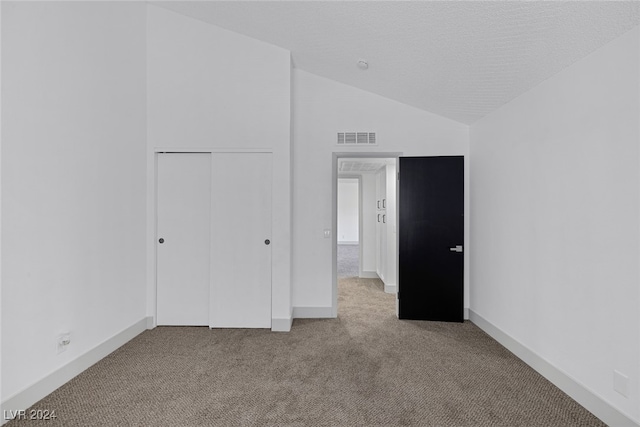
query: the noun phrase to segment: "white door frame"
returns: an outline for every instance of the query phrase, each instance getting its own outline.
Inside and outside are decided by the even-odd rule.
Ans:
[[[220,153],[268,153],[273,154],[273,150],[269,149],[239,149],[235,148],[231,149],[217,148],[189,148],[167,147],[165,148],[156,148],[152,149],[148,165],[147,220],[147,305],[147,328],[150,329],[157,327],[157,247],[156,242],[158,238],[157,223],[157,196],[158,182],[157,178],[158,168],[158,153],[207,153],[211,154]],[[272,288],[272,313],[273,311],[273,286]]]
[[[338,158],[396,158],[397,172],[399,172],[399,157],[403,156],[403,152],[367,152],[355,151],[353,152],[333,152],[332,155],[332,302],[331,311],[332,317],[337,317],[338,313],[337,264],[337,206],[338,184]],[[362,270],[362,246],[361,244],[360,255],[360,273]],[[396,197],[396,212],[398,212],[399,202],[399,197]],[[397,267],[396,272],[396,283],[398,283],[398,273],[399,269]],[[396,233],[396,248],[398,245],[398,239],[399,233]],[[396,178],[396,194],[398,194],[398,182]],[[399,216],[400,215],[396,214],[396,228]],[[398,251],[396,251],[396,263],[398,260]],[[360,218],[360,228],[362,223]]]

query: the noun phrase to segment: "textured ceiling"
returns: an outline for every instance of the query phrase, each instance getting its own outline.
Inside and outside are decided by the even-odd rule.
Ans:
[[[640,2],[565,2],[403,1],[380,2],[376,1],[260,1],[256,2],[196,1],[163,2],[154,4],[291,50],[295,67],[468,124],[496,109],[640,23]],[[368,60],[369,69],[363,72],[355,65],[360,58]]]
[[[386,164],[391,163],[395,163],[395,159],[379,158],[338,158],[338,174],[347,174],[351,173],[355,174],[376,172]]]

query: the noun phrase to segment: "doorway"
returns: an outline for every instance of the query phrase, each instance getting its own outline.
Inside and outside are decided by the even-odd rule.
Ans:
[[[347,304],[345,298],[373,301],[379,297],[387,301],[384,305],[397,314],[397,306],[394,302],[397,286],[397,206],[396,197],[397,189],[396,172],[398,153],[344,153],[334,155],[334,213],[333,282],[334,312],[338,314],[338,302],[351,306],[351,301]]]
[[[333,315],[338,316],[338,302],[344,293],[344,287],[338,277],[338,245],[337,232],[338,178],[348,173],[353,175],[356,168],[364,169],[363,164],[385,158],[392,159],[397,169],[385,166],[386,173],[380,174],[376,169],[374,204],[367,201],[367,174],[362,171],[358,174],[361,178],[360,194],[361,200],[360,219],[361,265],[359,279],[368,276],[366,249],[366,221],[373,218],[376,230],[375,272],[370,273],[385,283],[384,291],[394,293],[396,302],[395,315],[401,319],[447,321],[459,322],[468,317],[464,314],[465,280],[465,265],[469,261],[464,249],[467,240],[465,211],[468,207],[468,196],[465,189],[465,156],[404,157],[395,153],[334,153],[333,160],[333,264]],[[387,267],[389,259],[395,261],[395,269]],[[375,215],[368,215],[367,210],[371,205]],[[381,250],[387,247],[393,248],[396,253]]]

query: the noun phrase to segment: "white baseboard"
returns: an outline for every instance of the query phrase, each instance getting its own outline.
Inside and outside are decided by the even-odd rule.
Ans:
[[[272,318],[271,327],[271,331],[276,332],[290,332],[293,320],[292,316],[287,318]]]
[[[1,406],[2,414],[11,411],[25,410],[99,361],[147,329],[149,318],[153,323],[153,318],[149,317],[145,317],[132,325],[67,363],[35,383],[29,386],[2,402]],[[9,420],[2,419],[2,425]]]
[[[337,241],[338,245],[359,245],[359,242],[357,241]]]
[[[149,316],[145,319],[147,319],[147,322],[146,329],[150,330],[155,328],[157,326],[156,323],[154,316]]]
[[[379,277],[375,271],[362,271],[362,273],[358,276],[361,278],[370,278],[375,279],[379,278]]]
[[[469,308],[464,308],[463,311],[463,319],[465,320],[469,320],[469,316],[470,310]]]
[[[473,311],[469,309],[469,318],[472,322],[547,379],[580,404],[609,426],[621,427],[640,427],[639,423],[617,409],[605,400],[594,393],[579,382],[495,326]]]
[[[334,318],[336,317],[333,313],[332,307],[293,307],[293,318]]]
[[[384,292],[386,293],[393,294],[397,293],[397,285],[395,284],[386,284],[385,282],[384,287]]]

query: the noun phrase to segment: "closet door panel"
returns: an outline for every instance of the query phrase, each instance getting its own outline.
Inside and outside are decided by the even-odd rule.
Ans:
[[[212,224],[211,255],[212,274],[210,327],[235,328],[271,328],[271,247],[279,243],[272,240],[271,230],[272,216],[272,157],[270,153],[214,153],[212,159]]]
[[[157,223],[156,238],[157,272],[157,325],[176,325],[205,326],[209,324],[210,262],[210,243],[211,157],[210,153],[159,153],[157,159]]]

